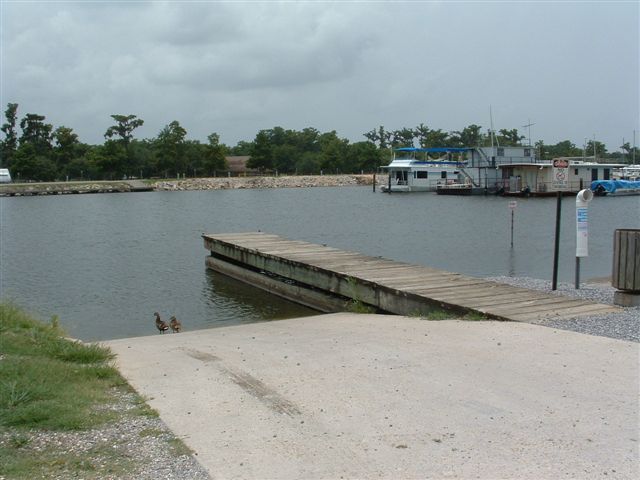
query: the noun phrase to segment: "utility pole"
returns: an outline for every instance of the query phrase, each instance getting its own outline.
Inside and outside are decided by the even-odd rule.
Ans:
[[[528,145],[530,148],[531,144],[531,126],[535,125],[535,123],[531,123],[530,119],[528,119],[528,124],[521,127],[524,128],[528,128]]]

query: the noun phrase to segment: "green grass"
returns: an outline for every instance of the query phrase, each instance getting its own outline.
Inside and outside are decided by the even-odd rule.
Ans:
[[[106,476],[136,478],[131,474],[139,469],[140,459],[134,459],[135,452],[128,452],[125,445],[99,443],[87,451],[68,451],[49,439],[36,449],[31,439],[39,435],[49,436],[59,432],[69,432],[79,436],[88,430],[106,426],[125,417],[138,416],[157,417],[158,413],[147,405],[142,397],[137,395],[112,364],[113,354],[106,348],[65,338],[55,316],[48,324],[40,322],[12,304],[0,303],[0,478],[24,479],[41,478],[75,478],[98,479]],[[182,455],[191,451],[169,432],[165,445],[169,454]],[[134,404],[123,411],[113,407],[122,395],[133,393]],[[149,428],[143,435],[161,437],[168,433]]]
[[[100,479],[106,476],[117,477],[124,476],[132,471],[133,460],[122,454],[119,450],[102,446],[93,448],[84,453],[70,453],[51,446],[38,451],[37,455],[28,449],[22,447],[14,448],[0,447],[0,477],[21,480],[30,480],[34,478],[71,478]]]
[[[97,412],[94,405],[111,401],[110,388],[125,383],[111,363],[112,355],[108,349],[97,345],[88,345],[65,338],[55,319],[49,324],[38,322],[14,305],[0,304],[0,354],[2,358],[0,365],[0,426],[57,430],[74,430],[96,425],[108,420],[111,416],[107,411]]]

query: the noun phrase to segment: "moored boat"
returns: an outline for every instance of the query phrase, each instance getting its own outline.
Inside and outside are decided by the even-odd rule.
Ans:
[[[640,180],[598,180],[592,182],[590,187],[596,196],[610,196],[633,195],[640,195]]]
[[[389,165],[382,167],[389,174],[389,180],[387,184],[380,187],[383,192],[410,192],[421,191],[432,192],[437,190],[438,184],[458,182],[465,176],[464,170],[465,162],[459,160],[460,156],[469,150],[465,148],[422,148],[407,147],[394,149],[394,157]],[[439,158],[432,158],[438,154]]]

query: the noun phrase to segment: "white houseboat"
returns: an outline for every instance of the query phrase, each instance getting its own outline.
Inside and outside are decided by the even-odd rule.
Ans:
[[[614,170],[622,167],[622,164],[606,164],[569,158],[564,158],[568,163],[567,187],[555,187],[553,162],[547,161],[534,164],[527,164],[516,163],[509,165],[500,165],[501,176],[499,193],[509,196],[555,196],[560,189],[564,194],[575,194],[584,188],[589,188],[593,181],[612,179]]]
[[[502,177],[499,168],[505,165],[536,163],[535,150],[531,147],[522,146],[512,147],[491,146],[493,147],[474,147],[400,148],[394,150],[394,158],[388,166],[382,168],[388,172],[389,176],[388,184],[381,187],[384,192],[434,191],[440,194],[465,195],[487,193],[494,193],[502,188]]]
[[[465,163],[461,160],[468,149],[458,148],[421,148],[408,147],[395,149],[393,158],[389,166],[381,167],[388,172],[388,184],[380,186],[383,192],[400,192],[435,191],[438,184],[458,182],[464,177],[463,170]]]

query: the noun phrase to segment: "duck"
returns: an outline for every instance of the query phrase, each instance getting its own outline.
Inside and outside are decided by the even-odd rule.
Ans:
[[[154,314],[156,318],[155,317],[155,322],[157,329],[158,329],[160,334],[162,334],[169,329],[169,327],[166,322],[162,321],[158,312],[155,312]]]
[[[181,322],[177,320],[175,316],[170,317],[170,322],[169,324],[171,328],[174,333],[180,333],[182,328],[182,326]]]

